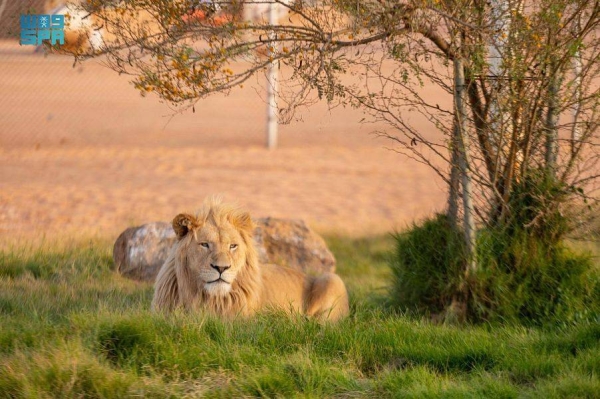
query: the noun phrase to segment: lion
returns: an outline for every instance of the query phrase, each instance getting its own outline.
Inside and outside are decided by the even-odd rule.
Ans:
[[[224,204],[219,199],[208,199],[196,216],[184,213],[176,216],[172,224],[177,237],[177,242],[157,275],[152,306],[153,310],[168,312],[178,308],[194,311],[204,311],[222,318],[247,317],[266,309],[280,309],[290,313],[299,313],[325,321],[337,321],[349,313],[348,296],[345,285],[339,276],[333,273],[327,273],[314,277],[292,269],[270,264],[259,265],[253,239],[253,223],[249,214],[237,208]]]

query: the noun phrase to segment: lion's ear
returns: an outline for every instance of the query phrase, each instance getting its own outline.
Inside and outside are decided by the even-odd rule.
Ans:
[[[242,214],[236,215],[232,221],[232,224],[238,228],[238,229],[248,231],[246,232],[252,233],[254,228],[254,225],[249,213],[247,212],[243,212]]]
[[[173,229],[180,240],[187,235],[187,234],[192,228],[196,220],[194,216],[187,214],[179,214],[173,219],[172,223]]]

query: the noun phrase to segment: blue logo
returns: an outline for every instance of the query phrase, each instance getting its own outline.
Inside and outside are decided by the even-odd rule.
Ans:
[[[51,45],[57,44],[64,45],[64,15],[21,15],[20,20],[21,31],[20,40],[20,45],[41,45],[44,40],[48,40]]]

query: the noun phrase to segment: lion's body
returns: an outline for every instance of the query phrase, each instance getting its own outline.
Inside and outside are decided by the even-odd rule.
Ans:
[[[271,308],[300,313],[326,320],[338,320],[348,314],[348,298],[345,286],[340,277],[330,272],[317,277],[310,277],[299,271],[274,265],[259,265],[254,247],[252,235],[252,222],[247,214],[213,201],[207,204],[196,218],[190,215],[178,215],[172,223],[179,239],[157,277],[153,302],[153,309],[169,311],[179,307],[191,310],[203,310],[221,317],[249,316],[261,310]]]

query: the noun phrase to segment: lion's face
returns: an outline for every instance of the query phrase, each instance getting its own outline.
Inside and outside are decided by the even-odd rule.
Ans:
[[[183,230],[176,231],[180,238],[186,240],[185,253],[187,267],[192,279],[198,282],[198,286],[207,294],[213,296],[224,296],[229,293],[239,272],[246,266],[247,243],[242,236],[242,231],[239,220],[208,220],[201,222],[189,215],[180,215],[174,219],[174,226],[179,225]],[[251,223],[249,217],[247,223]]]
[[[205,292],[210,295],[225,295],[229,292],[238,272],[245,264],[245,255],[246,249],[240,233],[232,226],[217,226],[209,223],[196,230],[193,238],[189,244],[187,253],[188,259],[188,265],[192,273],[196,273],[198,277],[203,283]]]

